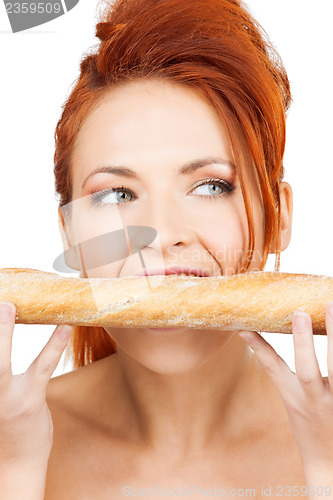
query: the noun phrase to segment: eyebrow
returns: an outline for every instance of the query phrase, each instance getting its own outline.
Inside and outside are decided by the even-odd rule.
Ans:
[[[236,171],[236,167],[233,162],[224,159],[220,157],[210,156],[211,157],[200,158],[189,162],[185,164],[178,169],[178,175],[188,175],[192,173],[198,169],[212,164],[220,164],[228,166],[232,168]],[[136,172],[128,167],[107,165],[107,166],[99,167],[91,172],[85,179],[82,185],[82,189],[83,189],[88,179],[94,175],[101,173],[109,173],[120,176],[133,179],[141,179]]]

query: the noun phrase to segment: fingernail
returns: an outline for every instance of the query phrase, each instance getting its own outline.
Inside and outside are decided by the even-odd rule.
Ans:
[[[61,339],[68,339],[70,336],[73,330],[73,327],[70,325],[63,325],[58,334]]]
[[[296,330],[301,331],[306,327],[307,321],[307,317],[305,313],[299,312],[300,313],[295,313],[293,319],[293,323]]]
[[[239,333],[239,336],[243,338],[248,344],[251,344],[253,341],[251,334],[250,334],[246,332],[242,332],[244,333]]]
[[[8,321],[11,315],[12,309],[11,305],[9,303],[5,302],[1,302],[0,305],[0,319],[3,323],[4,322]]]

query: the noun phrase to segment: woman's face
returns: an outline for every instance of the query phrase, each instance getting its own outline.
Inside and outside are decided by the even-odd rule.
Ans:
[[[72,159],[73,203],[73,234],[74,244],[105,234],[115,234],[127,226],[148,226],[155,230],[157,236],[138,252],[126,255],[113,252],[117,242],[110,249],[110,261],[98,266],[98,245],[95,256],[97,267],[86,268],[83,274],[89,277],[120,278],[144,272],[143,261],[147,270],[180,266],[200,269],[212,276],[229,276],[237,273],[247,247],[248,233],[246,213],[241,190],[226,130],[212,106],[188,88],[155,79],[129,83],[111,90],[87,117],[78,135]],[[105,328],[121,349],[153,369],[167,371],[202,364],[230,339],[235,332],[196,330],[186,328],[164,332],[157,332],[149,329]],[[253,207],[256,241],[254,257],[250,270],[259,270],[263,246],[263,215],[260,196],[254,179],[249,178],[247,187]],[[109,172],[93,173],[97,168],[109,166],[130,169],[134,173],[127,176]],[[207,158],[199,168],[189,168],[183,172],[184,167]],[[103,193],[95,193],[103,190],[110,190]]]

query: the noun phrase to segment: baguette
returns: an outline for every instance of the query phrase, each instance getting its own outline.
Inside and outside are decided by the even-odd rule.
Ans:
[[[0,268],[0,300],[12,301],[16,307],[15,323],[28,324],[65,324],[83,326],[120,327],[184,327],[204,329],[249,330],[283,333],[292,333],[291,319],[294,311],[298,309],[308,312],[312,319],[313,334],[326,335],[325,314],[327,303],[333,300],[333,278],[329,276],[257,271],[230,276],[196,277],[171,275],[167,276],[129,276],[121,278],[87,278],[63,277],[57,274],[34,269],[20,268]],[[147,278],[150,284],[147,288]]]

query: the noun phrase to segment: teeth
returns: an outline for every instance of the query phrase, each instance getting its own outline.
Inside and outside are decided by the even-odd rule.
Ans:
[[[179,276],[185,276],[196,277],[196,275],[194,274],[189,274],[189,275],[184,273],[180,273]]]

